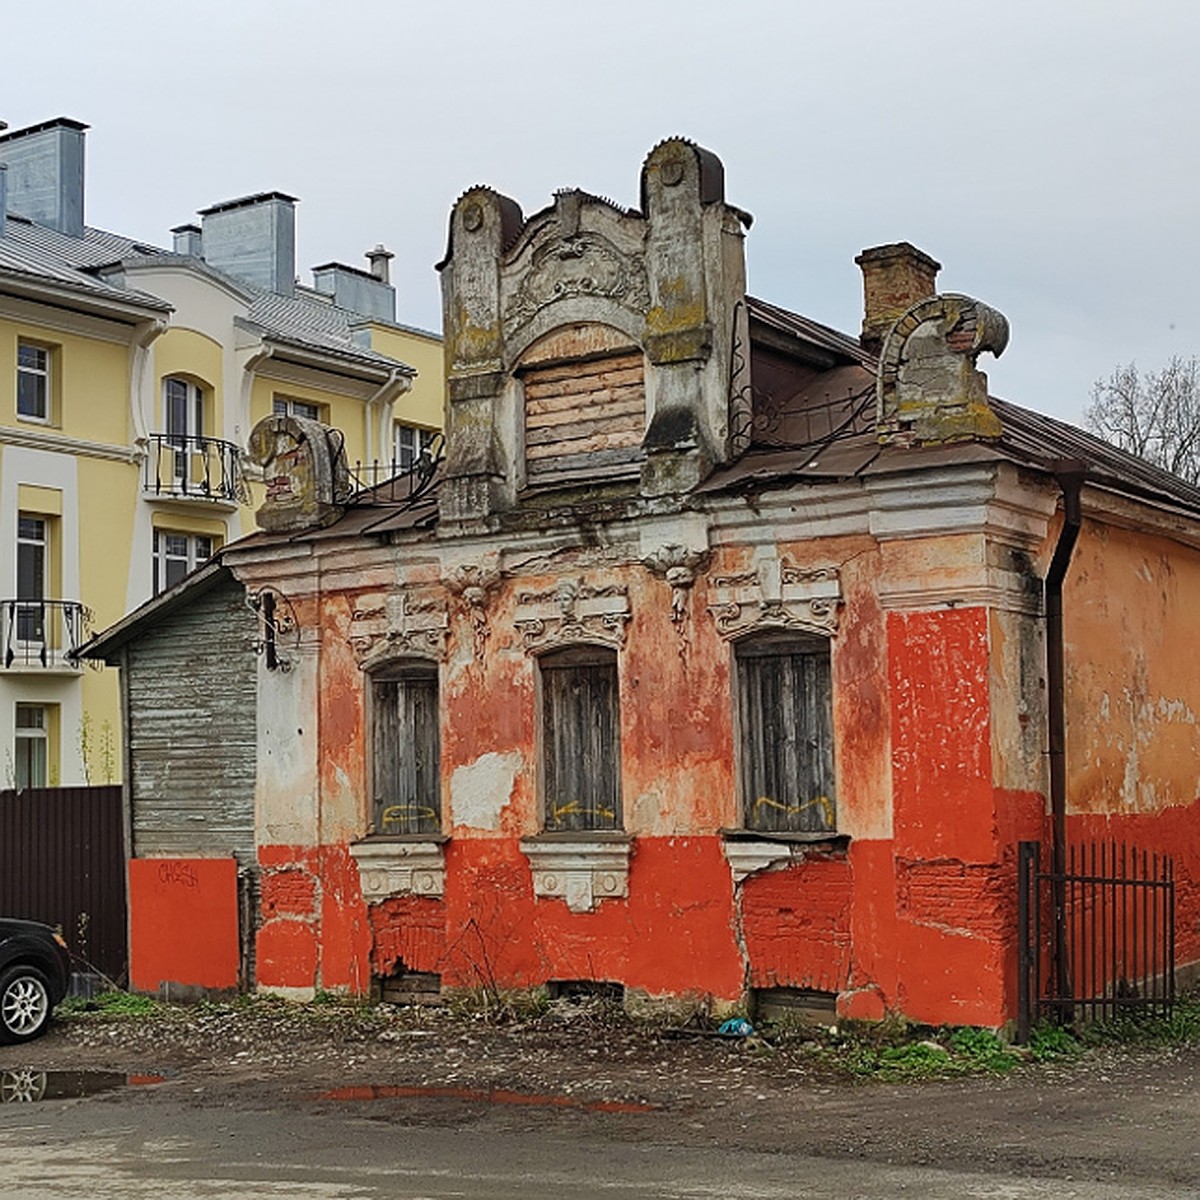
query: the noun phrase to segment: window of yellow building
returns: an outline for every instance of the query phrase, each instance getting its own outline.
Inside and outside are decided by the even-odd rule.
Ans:
[[[216,547],[214,538],[208,535],[179,532],[155,528],[153,540],[153,590],[156,595],[173,587],[193,570],[209,558]]]
[[[37,788],[51,786],[58,775],[56,737],[58,721],[57,705],[17,703],[15,715],[15,744],[14,783],[17,788]]]
[[[52,376],[53,350],[47,346],[22,340],[18,342],[17,363],[17,416],[24,420],[50,423],[52,418]]]
[[[277,396],[273,400],[273,415],[281,415],[290,416],[317,421],[326,422],[325,406],[312,402],[287,397]]]

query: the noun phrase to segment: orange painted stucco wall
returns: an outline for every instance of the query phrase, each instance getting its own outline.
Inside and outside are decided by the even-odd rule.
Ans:
[[[239,957],[237,863],[234,859],[166,859],[146,858],[129,861],[130,959],[131,986],[138,991],[157,992],[164,982],[211,990],[237,989],[239,982]]]

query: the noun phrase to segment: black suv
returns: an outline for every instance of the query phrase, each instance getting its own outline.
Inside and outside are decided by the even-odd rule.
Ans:
[[[69,951],[61,935],[49,926],[38,922],[0,917],[0,1043],[18,1043],[33,1039],[46,1030],[52,1010],[66,994],[71,972]]]

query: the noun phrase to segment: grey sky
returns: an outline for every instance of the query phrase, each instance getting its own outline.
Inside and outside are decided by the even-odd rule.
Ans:
[[[860,279],[852,257],[865,246],[907,238],[943,262],[940,290],[968,292],[1007,314],[1014,333],[1004,359],[983,362],[996,395],[1078,421],[1094,380],[1122,361],[1156,368],[1172,353],[1200,353],[1200,243],[1194,220],[1200,148],[1191,123],[1200,107],[1200,5],[1191,0],[1007,0],[989,5],[960,2],[612,0],[597,4],[331,0],[211,0],[188,8],[161,0],[60,0],[52,6],[9,6],[0,19],[0,116],[15,127],[62,114],[88,122],[88,222],[160,244],[201,206],[272,187],[297,195],[300,272],[332,258],[362,265],[361,253],[380,240],[395,251],[400,320],[432,329],[441,326],[435,261],[442,255],[448,207],[466,186],[483,181],[512,196],[531,214],[560,187],[578,186],[635,206],[641,159],[660,138],[683,133],[724,159],[728,199],[756,216],[747,244],[751,291],[852,333],[860,321]]]

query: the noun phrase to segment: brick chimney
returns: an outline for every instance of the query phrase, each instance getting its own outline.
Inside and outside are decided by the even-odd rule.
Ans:
[[[863,273],[864,295],[864,313],[860,341],[864,348],[875,355],[879,353],[884,339],[895,321],[911,306],[936,294],[936,278],[942,264],[909,243],[901,242],[866,249],[854,260]]]

